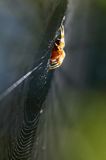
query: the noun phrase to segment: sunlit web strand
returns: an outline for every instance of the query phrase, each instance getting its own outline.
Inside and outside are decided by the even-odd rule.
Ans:
[[[30,71],[25,75],[22,77],[11,86],[5,91],[0,95],[0,101],[10,93],[17,87],[26,79],[36,70],[44,63],[41,62],[40,64]]]
[[[17,87],[26,79],[36,70],[40,67],[42,67],[40,66],[44,63],[42,62],[40,64],[30,71],[25,75],[22,77],[11,86],[0,95],[0,101],[4,98],[10,93]],[[52,48],[53,45],[57,36],[57,31],[55,35],[55,36],[52,41],[50,41],[48,48]],[[45,55],[41,57],[41,60],[43,61],[47,55],[47,52]],[[47,65],[48,67],[49,64],[49,60]]]

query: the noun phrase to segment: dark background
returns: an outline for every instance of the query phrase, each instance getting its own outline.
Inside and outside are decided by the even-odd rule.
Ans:
[[[25,160],[30,159],[48,160],[52,159],[75,160],[106,160],[106,115],[105,117],[106,109],[106,52],[106,34],[105,30],[106,26],[106,2],[98,0],[72,0],[68,1],[62,0],[36,0],[38,1],[30,0],[25,1],[23,0],[10,0],[8,1],[4,0],[0,2],[0,83],[0,93],[2,94],[9,87],[42,61],[42,65],[40,69],[35,71],[31,76],[15,89],[7,96],[2,99],[0,103],[0,160],[15,159],[20,159],[20,154],[18,158],[13,158],[15,153],[14,149],[19,144],[15,141],[20,138],[21,133],[28,124],[29,129],[29,134],[31,137],[29,151],[26,155],[26,149],[22,151]],[[54,72],[47,72],[47,62],[49,58],[51,50],[48,46],[53,39],[64,15],[66,15],[65,28],[65,37],[66,45],[65,49],[66,55],[63,65]],[[29,121],[33,121],[42,108],[43,114],[37,118],[37,128],[33,127],[32,122],[29,126]],[[43,60],[40,58],[45,55]],[[27,141],[30,138],[26,136]]]

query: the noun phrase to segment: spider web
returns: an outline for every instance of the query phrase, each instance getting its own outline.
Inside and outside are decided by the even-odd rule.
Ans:
[[[6,90],[0,95],[0,103],[1,109],[0,116],[5,115],[3,119],[1,121],[1,135],[6,138],[4,138],[2,144],[3,142],[3,147],[4,149],[1,154],[1,159],[19,160],[21,159],[25,160],[34,159],[35,156],[37,160],[41,154],[39,148],[40,147],[35,145],[37,144],[41,132],[39,132],[39,128],[43,127],[43,122],[41,127],[41,125],[40,125],[43,118],[41,115],[44,115],[43,112],[47,106],[45,106],[45,101],[47,97],[48,90],[50,89],[51,79],[52,81],[54,71],[48,72],[48,61],[50,57],[51,50],[54,42],[55,33],[58,29],[61,23],[62,19],[64,15],[65,8],[64,3],[60,3],[57,7],[51,20],[50,25],[48,25],[46,33],[46,35],[48,31],[51,35],[50,34],[44,39],[39,49],[39,58],[41,54],[41,57],[38,61],[36,60],[34,65],[31,70],[14,83]],[[54,22],[54,18],[59,12],[59,16],[58,16],[56,21]],[[45,150],[45,146],[41,147],[44,151]],[[46,44],[44,44],[44,41],[45,40],[46,40]],[[49,46],[48,48],[49,41],[51,41]],[[40,140],[40,143],[42,143],[42,140]],[[63,7],[63,11],[62,9],[61,7]],[[46,48],[45,50],[43,49]],[[34,145],[35,147],[32,146]]]

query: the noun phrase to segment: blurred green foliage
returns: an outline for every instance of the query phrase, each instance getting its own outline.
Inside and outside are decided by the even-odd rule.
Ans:
[[[104,90],[106,77],[105,67],[106,62],[105,33],[105,16],[104,11],[106,11],[106,0],[69,0],[68,8],[65,27],[66,37],[66,62],[63,64],[62,68],[65,74],[59,74],[58,69],[54,77],[53,84],[56,84],[56,78],[58,78],[57,87],[53,86],[53,90],[48,93],[51,94],[46,103],[47,110],[44,116],[41,120],[43,125],[38,125],[41,130],[39,136],[41,140],[36,149],[39,153],[39,160],[105,160],[106,158],[106,94]],[[65,7],[61,8],[61,3],[65,4],[65,0],[27,0],[7,1],[5,0],[0,2],[1,16],[1,33],[0,40],[1,44],[0,65],[1,85],[0,92],[1,92],[25,73],[33,66],[40,56],[44,54],[39,48],[41,48],[41,42],[48,44],[49,42],[47,37],[53,37],[57,28],[58,28],[59,22],[64,13]],[[22,91],[21,89],[18,93],[15,94],[15,98],[11,96],[11,101],[4,103],[3,109],[0,110],[1,120],[0,144],[3,146],[0,151],[1,155],[6,156],[7,152],[7,145],[11,139],[9,138],[10,134],[13,139],[18,129],[18,125],[22,124],[21,118],[24,106],[24,97],[20,96]],[[59,93],[57,89],[60,84]],[[80,88],[87,88],[84,90]],[[60,68],[59,72],[62,72]],[[65,85],[68,85],[67,89]],[[100,87],[100,90],[96,89]]]
[[[73,160],[105,160],[106,158],[106,110],[106,93],[97,91],[90,91],[87,93],[80,93],[76,94],[74,101],[74,107],[72,112],[72,109],[69,113],[73,115],[74,114],[75,115],[74,118],[76,117],[76,119],[74,119],[74,123],[72,126],[63,128],[61,130],[61,136],[62,142],[60,139],[60,147],[62,150],[63,159],[66,160],[70,160],[70,158]],[[70,108],[71,108],[71,104],[73,105],[71,101],[71,100],[68,102],[67,102]]]
[[[106,0],[97,0],[94,2],[98,3],[99,7],[100,5],[106,12]]]

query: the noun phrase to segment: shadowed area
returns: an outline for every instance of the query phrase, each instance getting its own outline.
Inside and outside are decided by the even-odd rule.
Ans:
[[[106,39],[106,34],[105,30],[106,26],[106,6],[104,1],[97,0],[69,0],[68,2],[65,0],[49,0],[44,1],[40,0],[35,1],[23,0],[9,1],[7,2],[4,0],[0,2],[0,19],[1,23],[0,30],[0,52],[0,93],[2,94],[9,87],[22,77],[37,67],[37,69],[20,84],[0,101],[0,146],[0,159],[23,160],[73,160],[105,160],[106,158],[105,150],[106,146],[106,120],[105,116],[106,112],[106,90],[106,47],[105,43]],[[62,66],[54,71],[48,72],[47,65],[50,55],[52,47],[52,41],[60,25],[64,15],[66,15],[65,26],[65,47],[66,57]]]
[[[106,20],[105,22],[106,15],[106,11],[105,5],[102,5],[103,1],[85,0],[71,0],[68,4],[65,25],[65,32],[66,48],[65,46],[66,57],[62,67],[55,71],[54,78],[52,82],[52,86],[47,101],[48,111],[45,115],[46,123],[43,134],[46,135],[42,138],[43,140],[45,136],[45,142],[43,142],[47,148],[46,152],[48,160],[50,159],[73,160],[105,160],[106,158],[105,147],[106,149],[106,117],[106,97],[106,47],[105,43],[106,39]]]
[[[1,34],[0,39],[1,43],[0,64],[0,94],[0,115],[1,119],[0,124],[0,143],[2,147],[0,150],[0,159],[3,160],[11,159],[12,160],[18,160],[22,159],[25,160],[34,159],[32,155],[36,155],[37,147],[33,154],[33,146],[36,141],[37,136],[36,133],[38,126],[39,119],[42,112],[43,105],[50,87],[50,83],[54,72],[48,72],[48,68],[47,66],[51,51],[55,34],[57,30],[60,25],[66,9],[66,1],[59,1],[56,3],[52,1],[46,4],[42,2],[38,1],[34,2],[35,1],[12,1],[12,0],[8,2],[2,1],[1,2],[0,20],[2,24],[0,28]]]

